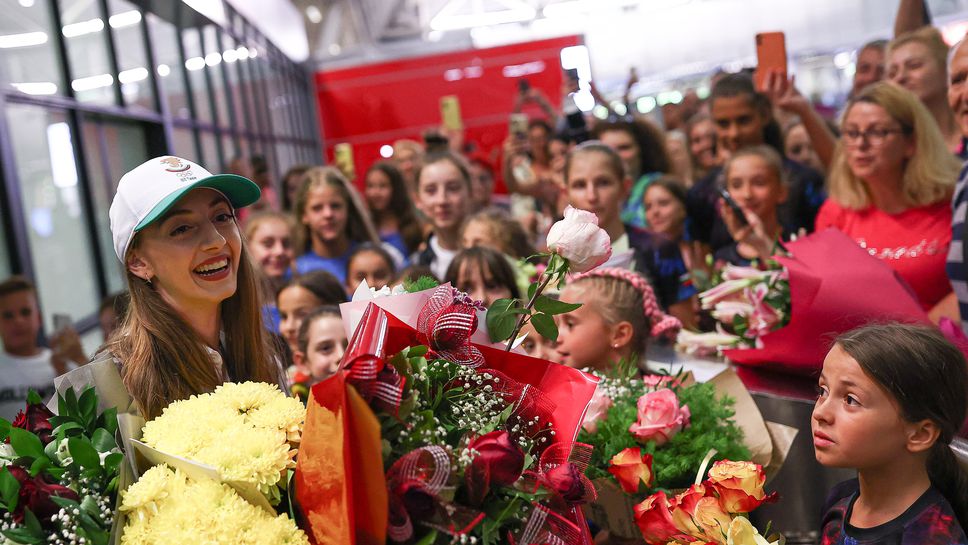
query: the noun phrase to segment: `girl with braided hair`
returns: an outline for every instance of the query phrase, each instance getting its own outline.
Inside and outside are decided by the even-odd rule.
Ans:
[[[650,285],[641,275],[625,269],[605,267],[593,270],[573,278],[561,293],[559,300],[570,303],[584,303],[579,309],[557,317],[559,329],[556,351],[559,363],[576,368],[590,368],[602,371],[621,360],[643,356],[650,338],[674,338],[682,326],[679,320],[662,312]]]

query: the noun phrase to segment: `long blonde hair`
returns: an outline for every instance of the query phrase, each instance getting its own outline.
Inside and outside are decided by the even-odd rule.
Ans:
[[[106,347],[122,362],[121,374],[125,385],[138,404],[144,417],[149,420],[160,415],[163,409],[171,402],[214,390],[222,381],[202,339],[193,329],[161,296],[156,290],[129,271],[127,275],[130,295],[129,310],[120,331]],[[236,292],[220,304],[224,345],[223,356],[225,368],[233,381],[255,381],[278,383],[278,370],[276,353],[264,324],[261,310],[263,301],[258,274],[249,257],[246,243],[242,240]],[[138,248],[140,237],[136,236],[130,247]]]
[[[880,106],[900,124],[905,134],[914,138],[915,154],[906,162],[900,190],[910,206],[926,206],[949,198],[955,184],[960,164],[949,150],[935,120],[917,97],[908,91],[886,82],[880,82],[868,86],[848,103],[844,119],[857,103],[868,103]],[[843,207],[859,210],[866,208],[873,203],[866,183],[854,175],[846,161],[844,141],[842,137],[838,143],[830,173],[829,184],[830,197]]]
[[[352,243],[370,242],[380,243],[377,232],[370,217],[369,212],[358,192],[339,170],[334,167],[312,167],[303,175],[293,211],[297,224],[302,225],[302,229],[298,230],[301,234],[302,251],[306,251],[311,248],[312,240],[312,233],[310,227],[301,221],[307,204],[310,192],[325,186],[336,188],[344,199],[348,209],[347,214],[346,235]]]

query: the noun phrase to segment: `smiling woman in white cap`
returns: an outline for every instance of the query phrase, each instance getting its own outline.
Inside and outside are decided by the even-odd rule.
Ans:
[[[130,292],[130,307],[126,322],[107,348],[120,364],[123,381],[147,419],[154,418],[170,402],[208,391],[228,380],[277,382],[278,372],[270,343],[262,321],[258,280],[235,218],[235,209],[255,203],[261,193],[257,185],[243,177],[229,174],[213,175],[193,162],[167,155],[149,160],[123,176],[110,209],[110,221],[116,254],[125,266]]]

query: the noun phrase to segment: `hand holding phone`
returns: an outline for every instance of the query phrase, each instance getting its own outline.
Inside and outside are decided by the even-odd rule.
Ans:
[[[785,45],[785,36],[783,32],[766,32],[756,34],[757,67],[754,73],[754,83],[757,90],[761,91],[765,88],[766,78],[771,72],[777,72],[781,74],[783,79],[787,79],[787,57]]]
[[[730,208],[739,225],[744,226],[750,225],[746,217],[745,213],[735,200],[730,195],[726,189],[720,189],[720,194],[723,199]]]

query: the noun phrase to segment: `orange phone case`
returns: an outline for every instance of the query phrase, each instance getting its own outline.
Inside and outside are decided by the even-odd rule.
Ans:
[[[757,67],[754,73],[754,82],[758,91],[763,89],[767,73],[774,70],[779,71],[786,77],[787,73],[787,57],[785,45],[785,36],[783,32],[766,32],[756,34]]]

